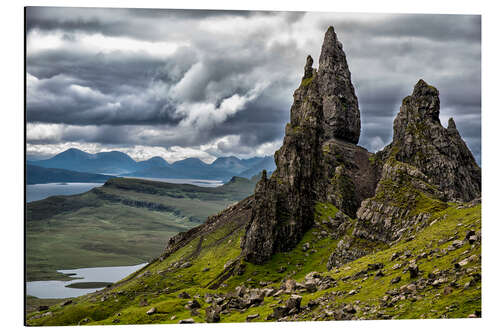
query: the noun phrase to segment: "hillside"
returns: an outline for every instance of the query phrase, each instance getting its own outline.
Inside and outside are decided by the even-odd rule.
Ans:
[[[261,172],[265,169],[267,173],[271,174],[276,168],[276,166],[273,157],[269,156],[263,159],[249,168],[239,174],[240,177],[250,178]]]
[[[275,154],[276,169],[269,178],[264,171],[252,195],[208,218],[203,224],[170,238],[164,250],[145,267],[105,289],[28,316],[28,325],[78,325],[266,321],[282,321],[481,317],[481,171],[451,118],[444,128],[439,121],[440,105],[439,90],[419,79],[410,94],[402,100],[401,108],[394,121],[392,142],[375,154],[358,145],[361,128],[360,110],[343,48],[333,28],[329,27],[325,34],[318,67],[313,69],[313,57],[307,56],[303,79],[295,92],[282,146]]]
[[[191,318],[196,322],[226,322],[284,320],[335,320],[358,319],[446,318],[480,316],[481,310],[480,240],[481,228],[481,204],[467,207],[455,204],[433,215],[431,225],[426,226],[411,240],[398,242],[389,247],[381,247],[379,251],[329,271],[326,267],[328,256],[339,243],[331,238],[336,231],[328,221],[335,218],[338,210],[331,205],[317,203],[315,224],[293,250],[275,255],[262,266],[241,262],[239,244],[244,232],[244,221],[236,219],[231,223],[221,223],[209,232],[202,232],[181,248],[163,260],[157,260],[142,270],[104,291],[74,299],[71,305],[56,304],[45,311],[31,313],[28,318],[28,325],[127,324],[174,323]],[[225,267],[233,267],[233,275],[224,280]],[[419,272],[414,277],[410,271],[415,264]],[[181,263],[190,262],[190,267],[180,269]],[[152,315],[146,314],[152,308],[156,309]]]
[[[55,196],[27,204],[27,280],[63,279],[68,278],[56,272],[56,270],[83,267],[133,265],[147,261],[162,250],[167,239],[181,231],[185,231],[201,223],[206,217],[251,194],[256,182],[242,178],[236,178],[222,186],[214,188],[199,187],[192,185],[164,183],[133,179],[114,178],[107,181],[104,185],[82,194],[69,196]]]
[[[29,164],[27,164],[26,177],[26,185],[37,184],[41,184],[63,182],[95,183],[103,183],[114,176],[80,172],[62,169],[45,168]]]

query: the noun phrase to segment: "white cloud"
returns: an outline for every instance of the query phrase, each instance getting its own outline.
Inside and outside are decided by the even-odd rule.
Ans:
[[[376,152],[384,148],[385,144],[381,137],[377,136],[373,138],[372,138],[369,144],[370,144],[369,151],[374,152]]]
[[[177,41],[173,42],[159,41],[154,42],[134,39],[127,37],[117,37],[107,36],[97,33],[93,34],[75,33],[69,38],[65,35],[63,31],[59,31],[48,33],[43,32],[37,29],[32,29],[27,36],[27,54],[31,56],[41,52],[53,50],[71,50],[76,48],[84,52],[89,52],[95,54],[103,53],[104,54],[115,52],[142,53],[146,53],[152,56],[164,58],[172,54],[181,47],[189,47],[189,41]]]
[[[177,106],[176,113],[184,117],[184,119],[179,123],[179,127],[190,128],[193,130],[203,130],[214,126],[223,122],[228,118],[244,108],[247,103],[257,98],[267,85],[263,83],[259,83],[251,90],[243,96],[235,94],[223,100],[218,107],[213,103],[182,103]]]

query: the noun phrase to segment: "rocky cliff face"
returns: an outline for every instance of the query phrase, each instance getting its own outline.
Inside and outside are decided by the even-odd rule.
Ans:
[[[382,171],[374,196],[363,201],[357,212],[352,234],[346,237],[387,244],[406,238],[411,239],[417,231],[427,225],[433,212],[447,208],[447,201],[469,201],[481,196],[481,171],[456,128],[454,121],[450,118],[448,128],[444,128],[439,121],[440,104],[439,91],[421,80],[415,85],[412,95],[406,97],[394,122],[394,133],[393,142],[373,157],[373,167]],[[361,256],[363,251],[357,246],[343,242],[331,256],[328,263],[329,269]]]
[[[283,146],[274,154],[277,168],[270,179],[264,176],[256,188],[255,196],[256,204],[242,244],[244,258],[252,262],[260,263],[268,259],[273,253],[288,250],[294,247],[314,222],[314,203],[319,200],[328,200],[344,210],[347,214],[354,216],[357,208],[363,199],[373,195],[376,183],[376,173],[369,165],[370,153],[357,145],[360,132],[360,118],[357,98],[354,91],[345,55],[332,27],[325,34],[318,70],[312,68],[313,59],[308,55],[301,85],[294,93],[294,101],[291,108],[290,121],[287,125]]]
[[[317,71],[313,66],[313,59],[308,55],[301,84],[294,94],[294,99],[282,146],[275,154],[277,169],[268,180],[265,173],[255,190],[255,204],[241,244],[243,258],[254,263],[263,263],[275,253],[292,249],[314,222],[314,207],[317,202],[331,203],[355,220],[350,227],[342,224],[342,232],[338,232],[339,248],[332,255],[328,264],[330,268],[368,253],[370,249],[357,246],[359,239],[386,244],[410,235],[418,226],[426,223],[432,210],[445,208],[445,201],[468,201],[481,196],[481,172],[451,119],[447,128],[442,127],[439,120],[440,101],[437,89],[420,80],[416,85],[412,94],[404,99],[400,111],[395,120],[393,142],[376,155],[357,145],[360,132],[360,114],[345,55],[332,26],[325,34]]]
[[[406,97],[394,122],[394,133],[393,142],[380,153],[384,159],[393,154],[396,160],[410,164],[416,167],[429,177],[429,181],[443,191],[445,200],[469,201],[479,196],[481,192],[481,171],[458,131],[452,118],[448,121],[448,128],[444,128],[439,121],[440,103],[438,90],[421,80],[415,85],[412,95]]]

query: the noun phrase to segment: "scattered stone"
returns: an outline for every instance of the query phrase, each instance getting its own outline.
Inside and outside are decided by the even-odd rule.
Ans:
[[[296,285],[296,281],[292,279],[287,279],[284,285],[285,292],[289,293],[293,291],[294,290]]]
[[[239,286],[235,287],[235,290],[236,296],[241,297],[243,297],[246,292],[247,292],[247,288],[244,286]]]
[[[443,291],[443,295],[447,295],[452,293],[453,292],[453,288],[450,286],[446,286]]]
[[[62,307],[63,305],[63,307],[73,303],[74,302],[70,299],[65,301],[61,304]]]
[[[399,276],[396,277],[391,280],[391,284],[395,284],[401,281],[401,277]]]
[[[383,268],[384,267],[383,263],[377,263],[373,264],[368,264],[367,269],[368,271],[379,270]]]
[[[210,306],[205,309],[205,316],[206,322],[211,323],[215,323],[220,321],[220,319],[221,307],[217,306]]]
[[[275,289],[273,288],[267,288],[262,290],[264,292],[264,296],[266,297],[270,297],[271,296],[275,293]]]
[[[311,309],[315,308],[319,304],[317,300],[315,299],[313,299],[309,301],[307,305],[308,308]]]
[[[263,301],[265,296],[265,292],[261,290],[257,289],[252,289],[249,294],[248,299],[246,304],[249,306],[255,304],[259,304]]]
[[[187,319],[183,319],[179,321],[179,324],[194,324],[195,322],[193,318],[189,318]]]
[[[201,308],[201,306],[197,300],[195,299],[196,300],[189,301],[186,305],[185,307],[190,310],[197,309]]]
[[[343,311],[347,312],[348,313],[353,314],[357,312],[357,311],[352,304],[348,304],[344,306]]]
[[[399,264],[396,264],[393,266],[392,267],[393,270],[396,270],[402,267],[402,264],[398,263]]]
[[[311,281],[307,281],[305,284],[305,288],[308,292],[312,293],[317,291],[317,286],[315,282]]]
[[[270,319],[275,319],[277,320],[287,315],[290,310],[285,306],[278,306],[273,309],[273,314],[267,318]]]
[[[418,277],[419,271],[419,267],[415,264],[410,264],[408,267],[408,269],[410,276],[411,279],[416,278]]]
[[[305,276],[305,280],[312,280],[316,278],[321,278],[321,274],[315,271],[311,272],[310,272]]]
[[[402,252],[395,252],[391,255],[391,259],[389,260],[393,261],[401,256]]]
[[[87,316],[86,318],[82,319],[78,324],[79,325],[85,324],[91,321],[90,320]]]
[[[287,308],[291,311],[291,310],[295,310],[298,312],[300,312],[300,305],[302,300],[302,296],[298,295],[291,295],[291,297],[287,300],[286,305]]]
[[[185,291],[183,291],[177,296],[182,299],[188,299],[192,297]]]
[[[249,315],[246,317],[246,321],[248,322],[252,320],[260,317],[260,315],[258,314],[251,314],[253,315]]]
[[[157,312],[157,309],[154,307],[150,309],[146,312],[147,315],[151,315]]]
[[[471,244],[471,245],[477,241],[478,240],[478,236],[477,235],[473,235],[468,238],[469,244]]]

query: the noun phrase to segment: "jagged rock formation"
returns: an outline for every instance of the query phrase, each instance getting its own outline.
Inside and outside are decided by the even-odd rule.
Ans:
[[[319,94],[322,102],[325,125],[325,129],[324,134],[326,138],[338,138],[354,144],[358,144],[360,133],[360,115],[357,98],[355,94],[347,64],[346,58],[342,48],[342,44],[338,40],[333,28],[330,26],[326,32],[319,61],[318,74]]]
[[[314,220],[314,203],[319,200],[331,202],[353,217],[362,200],[373,195],[377,178],[375,169],[369,167],[370,153],[364,149],[355,145],[358,141],[360,132],[360,118],[357,98],[352,85],[345,55],[332,26],[326,32],[320,58],[318,70],[312,68],[313,60],[308,55],[301,84],[294,94],[294,99],[290,115],[291,121],[287,125],[283,145],[275,154],[277,169],[269,180],[265,174],[256,188],[255,195],[256,203],[242,243],[243,255],[245,259],[255,263],[260,263],[268,259],[273,253],[292,249],[312,225]]]
[[[460,135],[451,117],[447,128],[442,127],[439,120],[440,103],[438,90],[419,79],[411,96],[404,98],[400,111],[394,122],[394,135],[393,142],[374,156],[374,167],[383,170],[374,196],[363,201],[357,212],[357,219],[352,234],[347,236],[387,244],[398,241],[406,237],[413,237],[415,233],[427,224],[432,213],[447,207],[446,201],[469,201],[481,196],[481,171]],[[349,243],[342,242],[330,257],[327,267],[332,268],[357,258],[365,254],[360,246],[353,246]]]
[[[460,136],[452,117],[449,121],[448,128],[444,128],[439,121],[440,102],[438,90],[420,79],[415,86],[412,94],[404,99],[399,113],[394,122],[394,134],[393,141],[381,154],[385,160],[389,154],[394,154],[396,160],[410,164],[416,167],[426,175],[431,183],[436,185],[445,195],[445,200],[452,200],[469,201],[479,196],[481,192],[481,170],[475,161],[473,156]]]
[[[360,131],[360,119],[357,99],[350,78],[350,74],[342,46],[331,26],[326,33],[317,70],[312,67],[313,59],[308,55],[301,84],[294,94],[294,100],[282,147],[275,154],[277,169],[269,180],[264,174],[255,191],[255,204],[241,244],[243,257],[250,262],[261,263],[270,258],[272,254],[292,249],[314,222],[314,204],[319,201],[332,204],[351,217],[356,219],[349,235],[339,234],[340,241],[338,250],[332,254],[328,266],[332,267],[366,254],[370,249],[357,247],[358,239],[387,244],[415,232],[415,226],[426,224],[433,209],[442,209],[448,200],[469,201],[481,195],[481,172],[451,119],[447,128],[442,127],[439,120],[440,101],[437,89],[420,80],[416,85],[411,96],[406,97],[394,122],[394,141],[375,156],[357,145]]]

